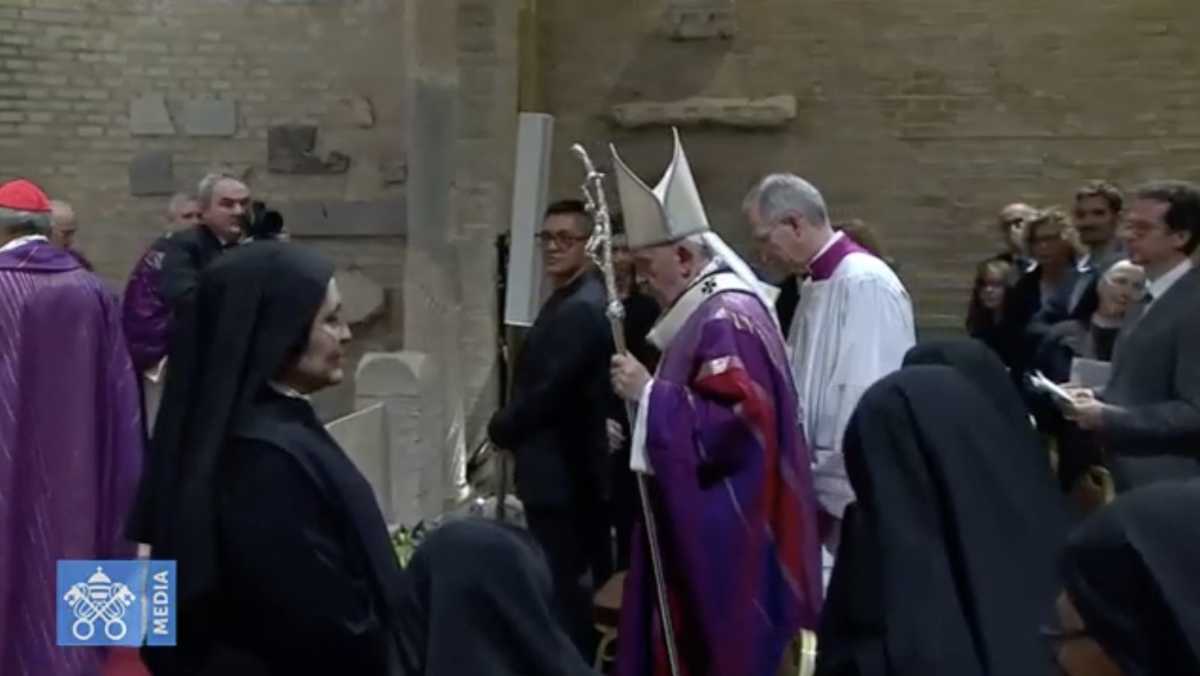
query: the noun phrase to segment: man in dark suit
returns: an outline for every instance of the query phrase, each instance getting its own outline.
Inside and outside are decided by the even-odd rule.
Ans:
[[[526,337],[516,364],[511,400],[491,420],[488,431],[491,442],[515,454],[516,491],[523,504],[529,529],[544,550],[554,578],[558,613],[582,654],[590,658],[595,641],[591,618],[593,593],[611,570],[611,547],[606,513],[608,461],[606,421],[611,410],[607,368],[614,350],[605,310],[606,292],[600,273],[590,263],[585,247],[592,226],[581,201],[571,200],[551,204],[537,239],[542,249],[545,270],[554,289]]]
[[[189,229],[176,233],[166,241],[162,272],[162,296],[174,311],[180,303],[189,302],[199,281],[200,272],[223,250],[237,244],[243,235],[250,208],[250,191],[242,181],[232,176],[223,174],[211,174],[204,177],[199,184],[197,195],[201,210],[200,223]]]
[[[1191,257],[1200,242],[1200,187],[1179,180],[1150,183],[1137,191],[1124,231],[1131,261],[1145,268],[1148,282],[1146,297],[1130,311],[1116,344],[1110,381],[1101,394],[1086,390],[1072,390],[1074,401],[1064,413],[1084,430],[1093,432],[1109,453],[1111,468],[1119,491],[1162,480],[1185,479],[1200,476],[1200,311],[1200,270],[1194,269]]]

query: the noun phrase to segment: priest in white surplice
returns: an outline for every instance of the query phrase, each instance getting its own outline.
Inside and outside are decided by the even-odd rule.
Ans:
[[[821,511],[822,533],[828,554],[835,553],[840,520],[847,505],[855,500],[847,477],[842,452],[843,435],[860,397],[874,382],[900,368],[904,354],[916,343],[912,306],[907,291],[888,265],[831,227],[826,205],[819,191],[805,180],[791,174],[774,174],[763,179],[747,196],[744,208],[755,238],[766,255],[808,279],[801,285],[799,305],[794,315],[788,341],[800,405],[800,423],[814,457],[814,482]]]

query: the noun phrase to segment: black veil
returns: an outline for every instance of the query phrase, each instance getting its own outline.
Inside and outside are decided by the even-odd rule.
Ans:
[[[822,619],[818,673],[827,676],[1034,676],[1048,672],[1052,658],[1038,627],[1051,616],[1056,590],[1056,554],[1065,536],[1065,522],[1052,484],[1041,477],[1030,477],[1020,464],[1007,462],[1004,456],[1022,439],[1007,416],[961,374],[946,366],[911,366],[882,380],[865,393],[848,427],[844,447],[848,474],[857,496],[843,524],[842,540]]]
[[[216,510],[214,482],[221,451],[239,417],[283,366],[307,344],[309,328],[325,296],[334,267],[318,254],[297,244],[269,241],[244,245],[222,256],[203,272],[194,303],[185,305],[176,321],[170,344],[166,384],[147,463],[129,525],[131,538],[152,545],[154,557],[178,560],[178,597],[181,605],[210,593],[216,584]]]

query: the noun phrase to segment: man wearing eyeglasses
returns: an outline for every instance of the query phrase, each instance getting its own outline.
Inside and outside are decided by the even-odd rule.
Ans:
[[[1147,294],[1128,314],[1116,344],[1110,381],[1101,393],[1086,389],[1071,390],[1073,402],[1063,405],[1064,414],[1084,430],[1095,432],[1111,456],[1110,463],[1118,491],[1166,479],[1183,479],[1200,476],[1200,315],[1196,304],[1200,294],[1200,271],[1194,268],[1191,256],[1200,244],[1200,187],[1181,181],[1163,181],[1146,185],[1137,191],[1124,232],[1131,262],[1144,267],[1147,278]]]
[[[558,615],[582,653],[590,659],[596,642],[591,620],[592,596],[612,571],[610,540],[604,506],[607,500],[608,450],[607,420],[612,409],[607,369],[614,350],[605,310],[606,294],[602,278],[588,258],[586,247],[592,223],[581,201],[565,200],[551,204],[536,238],[541,250],[544,269],[553,290],[526,337],[516,363],[512,391],[507,405],[493,416],[487,432],[495,446],[514,452],[516,492],[523,504],[529,529],[543,548],[554,579]]]

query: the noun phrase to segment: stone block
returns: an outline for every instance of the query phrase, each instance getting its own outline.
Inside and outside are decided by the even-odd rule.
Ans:
[[[669,102],[631,102],[613,106],[611,113],[613,119],[620,127],[631,128],[657,125],[670,126],[714,125],[741,128],[777,128],[783,126],[796,117],[797,109],[795,96],[781,95],[762,99],[698,97]]]
[[[130,107],[129,128],[132,136],[151,136],[174,135],[176,131],[166,104],[165,97],[158,95],[145,95],[130,100]]]
[[[130,194],[136,196],[144,196],[171,195],[176,189],[172,156],[170,152],[162,151],[139,152],[130,163],[129,174]]]
[[[381,402],[333,421],[326,425],[326,429],[348,455],[371,486],[386,521],[390,524],[396,522],[395,506],[392,497],[393,492],[391,467],[392,457],[386,406]]]
[[[304,200],[280,203],[276,206],[283,215],[287,229],[291,234],[301,236],[404,236],[406,229],[406,218],[405,201],[402,197],[388,199],[365,201]]]
[[[335,124],[342,127],[352,127],[367,129],[374,127],[375,123],[375,115],[373,105],[370,99],[362,96],[352,96],[340,100],[334,108],[333,117]]]
[[[351,324],[359,324],[378,315],[383,312],[385,299],[383,288],[366,275],[356,270],[339,270],[334,274],[343,301],[342,314],[344,319]]]
[[[268,168],[273,173],[318,175],[344,173],[349,169],[350,157],[334,150],[325,158],[318,157],[315,153],[318,129],[313,125],[279,125],[271,127],[268,131]]]
[[[407,183],[408,177],[408,165],[406,157],[385,157],[380,160],[380,174],[384,185],[394,185]]]
[[[736,34],[736,16],[733,0],[671,0],[665,16],[664,32],[673,40],[691,40],[730,39]]]
[[[224,137],[233,136],[237,131],[236,106],[234,101],[226,99],[203,98],[187,100],[183,103],[180,112],[180,121],[185,133],[190,136],[209,136]]]
[[[436,426],[441,416],[441,391],[431,359],[421,352],[366,353],[360,362],[355,375],[355,408],[361,410],[381,403],[384,407],[387,424],[389,455],[388,469],[392,511],[395,523],[414,525],[419,519],[435,516],[440,513],[445,492],[445,464],[442,457],[443,439]]]

